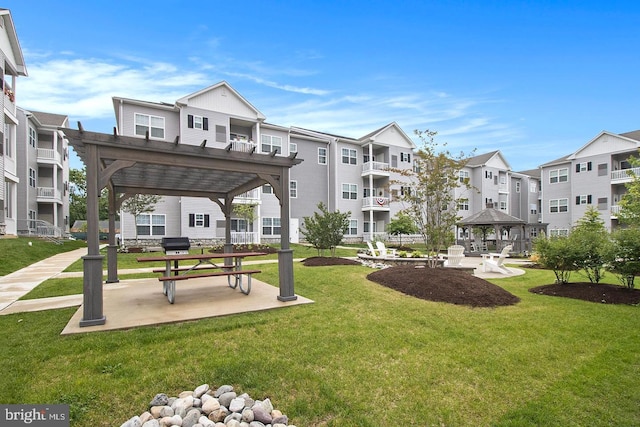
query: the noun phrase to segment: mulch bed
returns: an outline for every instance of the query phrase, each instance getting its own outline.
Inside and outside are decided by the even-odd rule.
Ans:
[[[608,284],[595,284],[588,282],[581,282],[579,283],[556,284],[540,286],[529,289],[530,292],[543,295],[564,297],[599,303],[610,304],[624,304],[635,305],[640,303],[640,290],[636,289],[630,289],[620,286]]]

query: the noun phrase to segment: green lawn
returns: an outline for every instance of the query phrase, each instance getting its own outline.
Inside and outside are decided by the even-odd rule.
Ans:
[[[4,379],[0,383],[0,403],[70,403],[74,427],[119,425],[133,415],[143,412],[154,395],[162,391],[173,395],[206,382],[213,386],[231,384],[255,398],[269,397],[297,426],[583,426],[640,425],[637,395],[640,391],[640,348],[638,307],[606,305],[528,293],[527,288],[554,281],[552,272],[531,269],[523,276],[493,281],[522,299],[516,306],[493,309],[476,309],[414,299],[365,280],[370,269],[358,266],[308,267],[295,263],[296,292],[314,300],[314,304],[163,326],[65,336],[58,335],[76,309],[67,309],[0,316],[0,339],[5,350],[0,356]],[[258,279],[277,285],[276,264],[263,264]],[[103,417],[115,414],[117,419],[107,423]]]
[[[86,247],[86,242],[65,240],[63,244],[59,245],[49,241],[36,238],[18,237],[20,238],[4,238],[0,239],[0,276],[3,276],[32,264],[36,262],[62,252],[70,251],[79,248]]]

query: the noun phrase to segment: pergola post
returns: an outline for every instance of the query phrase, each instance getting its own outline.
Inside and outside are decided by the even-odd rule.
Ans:
[[[108,236],[109,242],[107,250],[107,283],[118,283],[119,281],[117,273],[117,250],[118,248],[115,236],[116,199],[116,195],[115,192],[111,186],[109,186],[108,193],[108,209],[109,231]]]
[[[281,211],[280,217],[281,221],[281,248],[278,252],[279,280],[279,288],[280,292],[277,298],[281,301],[292,301],[297,299],[294,290],[293,257],[293,251],[290,247],[290,203],[289,180],[289,168],[283,168],[280,179],[281,191],[280,203]]]
[[[102,263],[104,256],[100,255],[99,248],[99,194],[98,181],[99,165],[98,148],[94,145],[87,145],[86,174],[87,204],[87,240],[88,254],[83,257],[83,316],[80,322],[80,327],[100,325],[106,323],[106,318],[103,314]]]

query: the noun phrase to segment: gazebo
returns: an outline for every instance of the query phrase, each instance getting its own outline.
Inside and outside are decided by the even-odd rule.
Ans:
[[[513,250],[520,252],[530,250],[530,240],[527,238],[529,226],[526,221],[514,216],[507,214],[503,211],[492,208],[487,208],[458,222],[457,226],[465,230],[475,228],[483,230],[483,241],[488,232],[493,232],[496,237],[496,248],[500,249],[508,244],[513,244]],[[469,233],[469,238],[464,240],[467,251],[470,251],[470,239],[471,233]],[[503,231],[507,232],[508,240],[502,240]],[[539,223],[535,226],[545,226]]]
[[[86,166],[87,202],[87,238],[88,254],[83,257],[83,315],[79,326],[103,325],[107,319],[103,312],[103,283],[102,262],[104,257],[99,250],[99,227],[98,204],[100,192],[106,187],[109,191],[109,243],[107,251],[107,282],[117,282],[117,248],[115,238],[115,216],[122,202],[133,195],[138,194],[202,197],[207,198],[219,205],[225,217],[225,252],[232,252],[231,235],[231,218],[234,197],[265,184],[270,184],[280,203],[281,229],[281,248],[278,252],[279,276],[279,301],[295,301],[293,270],[293,252],[290,248],[289,185],[290,168],[302,162],[294,156],[278,156],[276,152],[266,154],[235,151],[230,144],[224,148],[209,148],[205,139],[200,145],[181,144],[178,136],[174,141],[159,141],[151,139],[121,136],[116,133],[110,134],[85,131],[78,122],[79,129],[62,129],[75,151]]]

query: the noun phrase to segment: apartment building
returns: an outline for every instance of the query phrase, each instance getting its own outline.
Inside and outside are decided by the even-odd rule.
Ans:
[[[402,207],[393,201],[393,194],[404,190],[391,182],[401,177],[389,168],[412,169],[415,144],[396,123],[391,123],[359,138],[352,138],[296,127],[286,127],[266,122],[266,117],[227,83],[222,81],[169,104],[113,97],[118,134],[187,144],[296,157],[305,161],[291,170],[289,186],[290,195],[291,241],[298,241],[303,218],[314,214],[320,201],[331,210],[350,212],[349,225],[345,238],[356,241],[371,237],[372,233],[383,232],[386,225]],[[152,213],[134,216],[121,212],[121,234],[124,242],[130,242],[136,233],[141,240],[154,241],[166,236],[188,236],[193,240],[206,242],[223,240],[224,234],[224,217],[215,201],[201,198],[171,196],[162,198]],[[254,220],[248,220],[239,215],[232,218],[232,238],[234,243],[280,241],[280,203],[268,184],[234,198],[234,204],[248,204],[254,207]]]
[[[16,173],[18,178],[16,204],[16,231],[18,235],[35,235],[43,237],[58,238],[66,236],[69,231],[69,151],[68,142],[60,129],[69,127],[68,116],[25,110],[17,106],[18,125],[16,132]]]
[[[554,235],[568,235],[571,229],[584,214],[589,207],[595,207],[599,212],[608,230],[618,227],[617,214],[619,210],[618,202],[626,192],[625,183],[632,181],[629,171],[640,174],[640,168],[632,169],[628,161],[629,157],[638,155],[640,144],[640,131],[636,131],[619,134],[603,131],[585,145],[569,155],[544,164],[540,167],[542,188],[541,215],[543,221],[549,224],[549,234]]]
[[[0,141],[1,146],[0,153],[0,175],[3,179],[3,185],[0,185],[0,235],[17,235],[18,221],[17,203],[19,179],[17,167],[17,127],[18,123],[16,101],[17,78],[21,76],[28,76],[23,55],[20,46],[10,11],[6,9],[0,9],[0,56],[1,76],[0,83],[3,93],[1,98],[3,112],[0,127],[2,134]]]

